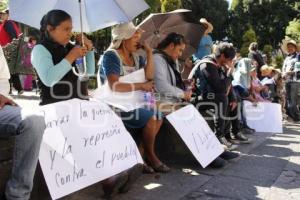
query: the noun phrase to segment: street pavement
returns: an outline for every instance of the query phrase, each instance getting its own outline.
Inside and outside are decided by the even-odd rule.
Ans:
[[[202,169],[200,165],[193,160],[187,159],[180,157],[170,158],[168,163],[172,166],[172,171],[167,174],[154,174],[142,175],[133,186],[133,188],[126,194],[117,195],[114,199],[119,200],[181,200],[208,199],[237,200],[244,199],[250,200],[255,199],[278,200],[300,200],[300,124],[284,121],[284,132],[281,134],[257,133],[249,136],[255,141],[251,144],[247,145],[240,145],[238,150],[240,157],[231,161],[223,169]],[[64,200],[100,200],[103,193],[99,183],[62,198]],[[14,95],[16,102],[20,105],[30,109],[35,109],[38,105],[38,97],[34,92],[26,93],[20,97]],[[32,200],[46,200],[50,199],[45,186],[41,177],[36,178]],[[42,190],[44,195],[40,196]]]

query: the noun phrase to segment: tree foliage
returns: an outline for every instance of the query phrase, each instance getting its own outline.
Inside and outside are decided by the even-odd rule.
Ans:
[[[213,24],[214,28],[213,33],[212,31],[212,36],[214,40],[221,40],[227,36],[227,32],[226,30],[228,26],[229,11],[228,10],[229,5],[227,1],[225,0],[182,0],[182,2],[183,8],[192,10],[193,13],[195,17],[195,19],[198,23],[200,18],[205,18]]]
[[[257,37],[255,31],[250,27],[244,34],[242,39],[243,43],[240,51],[242,57],[247,57],[247,56],[249,52],[249,46],[252,42],[256,42],[257,41]]]
[[[300,42],[300,19],[296,20],[295,18],[294,20],[289,22],[289,26],[286,29],[286,35],[291,38],[299,42]]]
[[[161,11],[164,12],[168,12],[181,8],[182,4],[181,0],[161,0]]]
[[[257,34],[258,42],[261,48],[266,44],[270,44],[274,48],[278,47],[278,45],[285,36],[285,30],[290,21],[299,16],[299,0],[233,0],[230,12],[230,17],[229,26],[228,32],[231,40],[239,46],[241,45],[242,37],[241,33],[245,32],[247,28],[247,25],[251,25]]]

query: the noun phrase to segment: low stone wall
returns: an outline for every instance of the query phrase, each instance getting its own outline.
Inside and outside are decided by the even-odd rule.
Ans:
[[[157,136],[156,141],[156,152],[161,160],[166,163],[171,165],[175,162],[183,162],[185,163],[194,159],[190,152],[177,133],[170,123],[165,119],[164,122]],[[0,139],[0,192],[1,194],[4,190],[6,182],[9,178],[12,165],[13,138],[8,139]],[[51,199],[44,179],[40,165],[38,163],[37,169],[35,174],[33,192],[32,190],[31,200],[49,200]],[[142,129],[129,129],[129,131],[137,143],[138,145],[141,141],[142,137]]]

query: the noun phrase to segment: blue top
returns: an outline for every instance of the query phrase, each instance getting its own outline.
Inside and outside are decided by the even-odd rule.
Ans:
[[[125,126],[131,128],[141,128],[145,127],[149,120],[154,116],[155,116],[160,119],[161,117],[161,113],[151,110],[143,108],[139,108],[129,112],[120,112],[120,115]],[[120,59],[115,51],[111,50],[112,51],[106,51],[103,56],[100,62],[99,71],[102,83],[103,83],[106,77],[110,75],[116,75],[120,76],[124,75],[122,71],[123,64],[122,64]],[[134,55],[135,64],[136,66],[132,68],[138,68],[143,66],[144,62],[141,56],[136,56]]]
[[[31,60],[32,64],[36,70],[41,80],[46,86],[51,87],[57,83],[72,69],[72,65],[65,59],[64,59],[60,62],[58,64],[54,65],[52,58],[52,56],[48,50],[42,45],[36,45],[33,49],[31,55]],[[94,51],[89,51],[86,56],[87,66],[87,71],[88,75],[94,75],[95,71],[95,62]]]
[[[206,56],[211,54],[212,53],[213,41],[211,36],[209,35],[207,35],[202,37],[198,47],[197,51],[193,56],[193,60],[201,59]]]

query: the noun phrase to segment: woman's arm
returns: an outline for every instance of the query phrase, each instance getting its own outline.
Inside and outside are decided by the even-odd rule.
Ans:
[[[87,66],[87,74],[90,75],[94,75],[95,73],[95,57],[93,49],[92,51],[89,51],[86,56]]]
[[[147,63],[145,67],[145,76],[147,80],[152,81],[154,78],[154,71],[153,56],[152,49],[148,44],[144,44],[147,56]]]
[[[121,92],[130,92],[138,90],[148,91],[152,91],[153,85],[153,81],[151,81],[144,83],[123,83],[119,81],[119,76],[115,74],[112,74],[107,77],[109,85],[112,91]]]
[[[36,70],[38,75],[41,80],[46,86],[51,87],[57,83],[70,71],[72,67],[70,63],[67,59],[63,59],[62,61],[55,65],[54,64],[52,59],[52,55],[50,53],[44,46],[40,45],[36,45],[32,51],[31,60],[33,66]]]
[[[127,83],[123,83],[119,81],[120,75],[120,70],[121,66],[120,65],[120,61],[118,57],[114,52],[110,51],[111,52],[106,52],[103,56],[102,63],[102,67],[105,74],[107,78],[108,83],[112,91],[121,92],[129,92],[139,90],[151,91],[153,87],[153,83],[152,81],[145,83],[131,83],[133,84]]]

